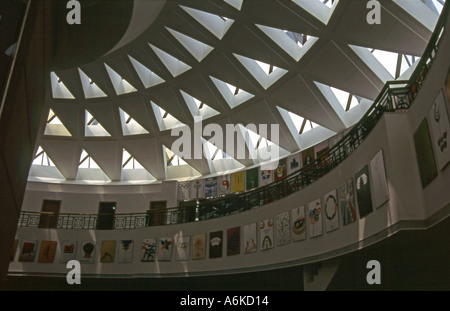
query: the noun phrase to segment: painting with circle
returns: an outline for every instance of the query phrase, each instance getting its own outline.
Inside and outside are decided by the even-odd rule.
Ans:
[[[231,193],[231,176],[228,174],[221,176],[218,177],[218,184],[217,189],[218,195],[223,195]]]
[[[260,237],[260,250],[268,250],[273,248],[274,247],[273,242],[273,229],[274,223],[273,218],[267,218],[267,219],[260,221],[259,225]]]
[[[356,194],[360,218],[363,218],[369,214],[373,211],[372,199],[370,183],[368,166],[366,165],[355,175],[356,190]]]
[[[274,177],[275,181],[277,181],[281,180],[286,177],[287,171],[286,159],[282,159],[278,161],[278,164],[275,170],[274,171]]]
[[[309,208],[309,229],[310,237],[320,236],[323,232],[322,215],[321,199],[320,198],[310,202],[308,206]]]
[[[329,232],[335,230],[339,228],[339,220],[338,201],[336,188],[332,190],[323,196],[324,208],[325,224],[326,232]]]
[[[432,106],[431,106],[428,114],[429,126],[431,130],[431,136],[432,144],[434,148],[434,152],[437,164],[439,170],[443,170],[447,165],[450,161],[450,136],[449,138],[450,130],[450,125],[448,112],[443,91],[441,90],[437,96]]]
[[[190,236],[181,236],[181,235],[175,237],[176,245],[176,260],[184,261],[190,259]]]
[[[193,236],[192,247],[192,259],[194,260],[201,259],[205,259],[206,253],[206,235],[204,234],[197,234]]]
[[[256,223],[251,223],[253,224],[248,224],[244,226],[243,231],[243,238],[244,246],[243,244],[244,249],[243,253],[251,253],[256,252],[257,248],[257,240],[256,227]]]
[[[228,229],[227,232],[227,256],[230,256],[240,254],[240,227],[233,227],[235,228]]]
[[[305,206],[300,206],[291,210],[291,222],[292,240],[294,241],[298,241],[306,239],[306,227],[305,210]]]
[[[141,250],[141,262],[150,262],[155,261],[156,255],[156,247],[157,247],[156,243],[156,239],[152,238],[148,239],[144,239],[142,243]]]
[[[94,263],[95,255],[95,243],[90,241],[85,241],[87,242],[83,242],[81,246],[81,255],[80,262],[83,263]]]

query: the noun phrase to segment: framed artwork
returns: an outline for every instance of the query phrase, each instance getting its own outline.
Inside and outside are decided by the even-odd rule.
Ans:
[[[356,175],[355,177],[357,202],[358,204],[359,215],[361,219],[365,217],[373,211],[372,198],[370,182],[369,175],[369,170],[366,164]]]
[[[123,263],[127,263],[132,262],[133,254],[133,240],[120,240],[119,242],[118,255],[118,262]]]
[[[441,90],[435,100],[429,111],[428,116],[429,124],[431,129],[432,143],[434,148],[434,152],[436,157],[437,166],[439,170],[443,170],[447,165],[450,161],[450,124],[449,117],[446,105],[443,91]]]
[[[206,234],[198,234],[193,236],[192,247],[192,259],[194,260],[201,259],[205,259],[206,255]]]
[[[244,252],[245,254],[250,253],[256,252],[257,250],[257,240],[256,223],[250,223],[252,224],[248,224],[243,227],[243,232]]]
[[[290,221],[289,212],[287,211],[277,215],[276,220],[277,245],[279,246],[284,245],[290,243],[291,239],[290,230]]]
[[[376,209],[389,200],[389,195],[386,174],[384,160],[383,156],[383,152],[381,149],[372,159],[370,162],[370,173],[373,192],[373,201]]]
[[[34,262],[36,256],[38,244],[38,241],[34,240],[23,240],[22,245],[19,257],[19,262]]]
[[[190,199],[190,195],[191,189],[190,191],[191,183],[190,181],[179,181],[178,184],[178,199],[182,200],[186,200]]]
[[[88,241],[81,243],[81,255],[80,262],[83,263],[94,263],[96,247],[94,242]]]
[[[324,208],[323,208],[325,219],[325,224],[326,232],[329,232],[335,230],[339,228],[339,206],[336,188],[332,190],[323,196],[323,200]]]
[[[172,237],[165,237],[163,238],[159,238],[158,243],[158,250],[157,257],[159,261],[171,261],[172,256],[172,252],[174,241]]]
[[[104,240],[101,245],[100,260],[101,263],[113,263],[115,259],[116,245],[116,241],[110,240]]]
[[[218,195],[218,178],[216,177],[212,177],[210,178],[206,178],[205,181],[205,197],[214,197]]]
[[[250,190],[259,187],[259,180],[258,175],[259,169],[257,166],[256,168],[250,169],[246,171],[246,190]]]
[[[275,170],[274,171],[274,177],[275,181],[277,181],[281,180],[287,176],[287,168],[286,159],[282,159],[278,161],[278,164]]]
[[[141,252],[141,262],[151,262],[155,261],[156,257],[156,239],[152,238],[148,238],[150,239],[145,239],[142,241]]]
[[[241,171],[243,172],[238,172],[231,174],[232,181],[231,184],[231,191],[232,193],[241,192],[245,190],[245,171]]]
[[[209,258],[218,258],[222,257],[223,245],[223,232],[221,231],[215,231],[217,232],[212,232],[210,233],[209,246]]]
[[[235,227],[227,230],[227,256],[231,256],[235,255],[240,254],[240,227]]]
[[[190,259],[190,247],[191,249],[190,240],[190,236],[177,236],[175,242],[176,240],[176,260],[185,261]]]
[[[315,151],[314,147],[309,147],[311,148],[306,149],[301,152],[302,158],[302,166],[305,167],[313,163],[315,159]]]
[[[41,244],[38,258],[38,262],[41,263],[53,263],[54,259],[56,253],[57,243],[56,241],[47,241],[43,240],[45,241],[41,241]]]
[[[205,191],[204,186],[204,179],[199,179],[197,180],[193,180],[191,181],[190,190],[191,193],[190,196],[191,199],[204,198]]]
[[[424,118],[417,129],[414,134],[414,140],[415,148],[421,180],[422,186],[424,188],[434,180],[438,176],[437,168],[433,152],[432,144],[428,127],[428,123],[426,118]]]
[[[302,166],[300,155],[300,153],[295,153],[297,154],[292,155],[287,158],[287,175],[289,175],[299,170]]]
[[[357,218],[356,213],[356,208],[354,194],[353,178],[350,178],[340,184],[339,189],[339,202],[342,218],[342,222],[344,226],[349,224],[355,222]]]
[[[231,177],[228,173],[227,175],[219,176],[218,179],[218,195],[225,195],[231,193]]]
[[[274,177],[273,170],[266,170],[260,169],[259,172],[259,183],[260,187],[271,183],[274,181]]]
[[[273,242],[273,231],[274,223],[273,218],[268,218],[259,222],[260,242],[260,251],[272,249],[274,247]]]
[[[10,261],[14,261],[15,255],[17,250],[17,246],[19,241],[18,239],[15,239],[13,245],[11,256],[11,257]]]
[[[314,237],[322,235],[323,234],[322,213],[321,200],[320,198],[313,201],[312,201],[308,204],[309,212],[309,229],[310,237]]]
[[[77,245],[79,244],[75,241],[64,241],[61,245],[61,253],[60,260],[62,263],[66,263],[71,260],[74,260],[76,257]]]
[[[306,239],[306,226],[305,211],[305,207],[303,206],[298,206],[300,207],[293,208],[291,211],[291,224],[292,240],[294,241],[298,241]]]

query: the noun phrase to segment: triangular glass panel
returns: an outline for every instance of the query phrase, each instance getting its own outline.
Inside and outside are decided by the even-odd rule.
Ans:
[[[161,61],[172,75],[174,77],[175,77],[191,69],[191,67],[180,60],[176,58],[164,51],[151,44],[149,44],[152,49]]]
[[[173,166],[188,165],[185,161],[171,150],[168,148],[164,146],[165,150],[166,160],[166,166]]]
[[[54,72],[50,73],[51,78],[52,94],[53,98],[62,99],[75,99],[75,98],[62,81]]]
[[[124,136],[133,135],[148,134],[149,132],[139,124],[139,123],[123,110],[119,107],[119,113],[121,121],[122,127],[122,131]]]
[[[399,53],[380,50],[369,48],[367,48],[372,54],[383,66],[390,74],[394,79],[398,79],[407,69],[420,59],[420,57],[413,56]]]
[[[117,95],[120,95],[135,92],[138,90],[135,88],[127,81],[109,66],[106,63],[104,64],[109,76]]]
[[[144,169],[144,167],[125,149],[123,149],[122,164],[122,168],[125,169]]]
[[[225,82],[211,76],[209,76],[230,107],[233,108],[254,97],[254,95],[243,90],[238,87]]]
[[[157,120],[160,131],[169,130],[178,127],[184,126],[184,123],[181,122],[165,110],[151,101],[150,101],[156,120]]]
[[[296,4],[304,10],[319,20],[326,25],[331,17],[333,5],[339,1],[337,0],[327,0],[329,1],[323,0],[291,0]]]
[[[344,110],[347,111],[351,109],[359,104],[362,98],[362,97],[357,96],[353,95],[348,92],[332,87],[330,87],[331,90]]]
[[[53,110],[50,109],[44,134],[44,135],[55,136],[72,136],[70,133],[53,111]]]
[[[234,20],[220,16],[209,13],[199,10],[179,5],[184,10],[195,19],[203,26],[219,39],[221,40],[231,26],[233,24]]]
[[[81,153],[80,160],[78,167],[81,168],[87,168],[100,169],[100,168],[93,158],[83,149]]]
[[[203,120],[214,116],[219,114],[219,112],[205,104],[205,103],[195,98],[181,90],[180,91],[193,117],[200,117],[202,121]]]
[[[204,154],[206,158],[212,161],[216,160],[227,159],[234,159],[225,152],[206,139],[202,138],[204,149]]]
[[[134,68],[142,82],[145,88],[148,88],[162,83],[165,82],[165,81],[152,71],[139,62],[137,60],[130,56],[128,56]]]
[[[167,27],[165,28],[190,52],[200,63],[213,49],[214,48],[210,46],[190,37]]]
[[[85,136],[89,137],[94,136],[111,136],[95,118],[86,110],[85,113]]]
[[[90,78],[79,68],[78,69],[79,73],[84,93],[85,97],[85,98],[89,99],[92,98],[107,97],[107,95],[98,87],[94,81]]]
[[[222,0],[227,3],[236,9],[240,11],[243,3],[243,0]]]
[[[35,156],[32,163],[33,165],[48,166],[55,167],[55,165],[48,155],[45,152],[42,148],[43,147],[39,146]]]

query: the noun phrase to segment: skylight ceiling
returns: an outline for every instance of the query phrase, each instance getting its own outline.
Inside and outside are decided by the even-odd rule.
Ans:
[[[181,179],[212,176],[264,163],[258,154],[272,147],[280,151],[280,157],[295,153],[345,130],[357,122],[369,107],[387,81],[407,79],[414,69],[426,45],[444,2],[440,0],[396,0],[383,2],[382,23],[375,27],[366,23],[367,8],[361,0],[285,0],[279,1],[237,0],[186,1],[174,0],[167,3],[157,20],[138,38],[129,44],[91,63],[50,74],[46,115],[42,117],[42,128],[38,143],[46,151],[36,158],[30,177],[42,175],[61,179],[96,182],[153,182],[168,179]],[[189,141],[200,140],[207,154],[201,159],[188,159],[170,150],[185,131]],[[239,139],[245,140],[245,144],[229,146],[217,144],[201,130],[219,125],[226,141],[226,125],[237,126]],[[272,139],[269,134],[250,130],[244,126],[251,124],[279,125],[279,139]],[[240,159],[237,153],[239,147],[249,155],[254,155],[253,159]]]

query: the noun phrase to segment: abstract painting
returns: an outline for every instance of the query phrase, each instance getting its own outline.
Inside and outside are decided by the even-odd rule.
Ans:
[[[300,157],[300,153],[295,153],[297,154],[292,155],[287,158],[287,175],[289,175],[300,169],[302,165]]]
[[[133,240],[120,240],[119,242],[118,255],[118,262],[123,263],[127,263],[132,262],[133,254]]]
[[[37,251],[37,248],[38,242],[34,240],[25,240],[24,242],[23,240],[21,251],[19,257],[19,261],[22,262],[34,262]]]
[[[62,263],[66,263],[71,260],[74,260],[76,256],[77,247],[78,243],[75,241],[64,241],[61,246],[61,253],[60,260]]]
[[[258,175],[259,169],[257,166],[256,168],[250,169],[246,171],[246,189],[249,190],[256,188],[259,186],[259,180]]]
[[[181,235],[175,237],[175,242],[176,260],[185,261],[190,259],[190,247],[191,249],[190,240],[190,236],[181,236]]]
[[[257,240],[256,223],[250,223],[252,224],[248,224],[243,227],[243,237],[244,253],[252,253],[257,251]]]
[[[259,183],[260,187],[263,186],[264,186],[273,182],[274,178],[273,170],[265,170],[261,169],[259,172]]]
[[[305,167],[313,163],[315,159],[315,154],[314,147],[311,147],[307,149],[302,151],[301,153],[302,157],[302,166]]]
[[[278,181],[286,177],[287,175],[287,170],[286,159],[282,159],[278,161],[278,164],[275,170],[274,171],[274,180],[277,181]]]
[[[379,207],[387,201],[389,200],[389,196],[388,189],[386,174],[382,150],[380,150],[372,159],[370,162],[370,173],[371,181],[373,192],[373,200],[375,208]]]
[[[305,211],[305,207],[303,206],[298,206],[300,207],[293,208],[291,211],[291,224],[292,240],[294,241],[298,241],[306,239],[306,228]]]
[[[41,241],[41,244],[38,258],[38,262],[41,263],[53,263],[54,259],[56,253],[57,243],[56,241],[47,241],[43,240],[45,241]]]
[[[231,191],[232,193],[241,192],[245,190],[245,171],[241,171],[243,172],[238,172],[231,174],[232,181],[231,184]]]
[[[240,227],[235,227],[227,230],[227,256],[231,256],[235,255],[240,254]]]
[[[199,180],[195,180],[191,181],[190,190],[191,193],[190,196],[191,199],[204,198],[205,191],[204,188],[204,179],[197,179]]]
[[[290,221],[289,212],[287,211],[277,215],[276,220],[276,231],[277,245],[279,246],[284,245],[290,243],[291,239],[290,230]]]
[[[205,197],[214,197],[218,195],[218,178],[216,177],[205,178]]]
[[[209,258],[218,258],[222,257],[223,245],[223,232],[221,231],[215,231],[217,232],[212,232],[210,233],[209,246]]]
[[[219,176],[218,179],[218,194],[221,195],[225,195],[231,193],[231,177],[228,173],[227,175]]]
[[[83,242],[81,246],[81,255],[80,262],[85,263],[94,263],[95,255],[95,244],[94,242],[86,241],[88,242]]]
[[[341,210],[342,220],[343,225],[347,225],[356,221],[356,210],[354,194],[353,179],[354,178],[350,178],[340,184],[339,189],[339,202]]]
[[[206,255],[206,234],[198,234],[193,236],[192,247],[192,259],[194,260],[201,259],[205,259]]]
[[[425,117],[415,132],[414,137],[415,148],[418,164],[423,189],[438,176],[436,163],[434,157],[430,135],[428,128],[428,123]]]
[[[320,198],[310,202],[308,206],[309,208],[309,227],[310,237],[314,237],[317,236],[322,235],[323,232],[322,215],[321,200]]]
[[[158,243],[158,251],[157,255],[158,261],[171,261],[174,241],[172,237],[165,237],[163,238],[159,238]]]
[[[358,206],[359,214],[360,218],[362,219],[373,211],[372,199],[370,183],[368,166],[366,164],[355,176],[356,190],[356,194]]]
[[[271,249],[274,247],[273,242],[273,231],[274,223],[273,218],[268,218],[259,222],[260,240],[260,250],[266,250]]]
[[[116,245],[116,241],[110,240],[104,240],[106,241],[102,241],[101,247],[100,258],[100,262],[103,263],[113,263],[115,259]]]
[[[148,238],[150,239],[144,239],[142,243],[141,252],[141,262],[151,262],[155,261],[156,257],[156,248],[157,244],[156,243],[156,239],[152,238]]]
[[[437,164],[439,170],[443,170],[447,165],[450,161],[450,126],[449,117],[446,106],[444,95],[441,89],[430,110],[428,116],[429,123],[431,130],[432,136],[432,140],[436,157]]]
[[[338,202],[337,193],[336,189],[334,189],[323,196],[324,208],[323,208],[325,219],[325,226],[326,232],[329,232],[339,228],[339,210],[338,212],[339,207]]]

